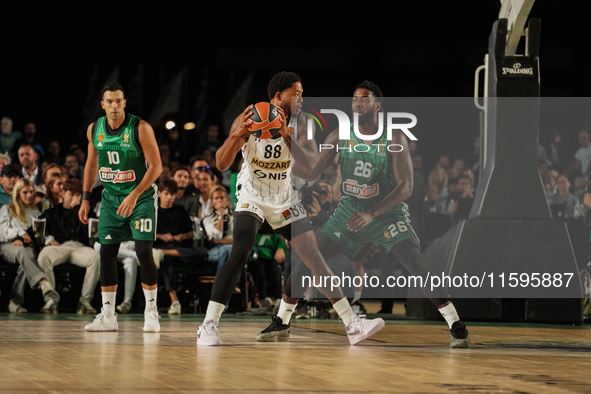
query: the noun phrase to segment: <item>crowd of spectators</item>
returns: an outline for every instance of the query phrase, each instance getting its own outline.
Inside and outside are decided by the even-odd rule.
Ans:
[[[24,292],[27,282],[32,289],[41,288],[45,302],[41,312],[57,314],[60,300],[53,269],[66,262],[82,267],[86,272],[77,309],[77,313],[97,313],[91,303],[98,280],[100,244],[93,244],[86,227],[77,218],[87,147],[73,143],[64,151],[57,140],[51,140],[45,147],[37,141],[35,123],[24,124],[23,132],[14,131],[12,120],[4,116],[1,121],[0,151],[0,255],[4,261],[18,265],[17,275],[10,295],[9,312],[24,313]],[[215,152],[223,142],[224,134],[217,125],[210,125],[195,145],[189,146],[187,136],[176,129],[168,130],[157,139],[164,170],[159,179],[159,204],[154,257],[162,276],[164,287],[170,298],[169,314],[180,314],[182,310],[177,292],[174,268],[179,265],[219,268],[228,258],[232,243],[232,217],[236,176],[242,163],[239,156],[229,170],[221,172],[216,169]],[[480,148],[479,138],[475,138],[472,151],[456,158],[444,153],[434,161],[432,157],[422,158],[420,146],[414,141],[408,143],[414,172],[413,194],[407,201],[412,223],[419,236],[425,231],[424,242],[442,234],[455,222],[469,217],[478,181]],[[586,195],[591,169],[591,140],[587,131],[581,131],[578,136],[580,148],[572,153],[564,146],[560,132],[553,133],[547,145],[539,144],[538,153],[541,179],[555,218],[585,220],[591,200],[591,194]],[[280,301],[282,289],[282,279],[289,274],[289,243],[263,226],[248,265],[255,287],[253,304],[270,309]],[[340,197],[338,167],[334,163],[317,182],[299,184],[300,196],[315,227],[321,225],[335,209]],[[118,257],[122,263],[125,277],[123,301],[116,308],[122,314],[131,310],[139,262],[131,242],[122,244]],[[356,259],[338,258],[332,264],[348,266],[357,275],[362,275],[366,251]],[[93,195],[95,216],[100,215],[100,186],[97,182]],[[32,219],[44,224],[44,236],[40,244]],[[351,296],[354,305],[358,304],[363,288],[357,288]],[[426,171],[423,165],[428,162],[436,162],[434,166]],[[442,227],[434,233],[431,227]]]

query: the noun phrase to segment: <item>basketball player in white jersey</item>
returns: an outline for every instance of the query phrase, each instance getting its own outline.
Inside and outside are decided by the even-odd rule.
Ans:
[[[255,244],[256,235],[265,219],[277,234],[280,234],[289,240],[293,249],[314,275],[325,277],[333,275],[318,250],[316,238],[302,203],[297,199],[297,192],[291,182],[292,152],[296,161],[306,156],[304,150],[316,148],[306,139],[298,140],[290,138],[297,121],[301,130],[305,125],[304,116],[300,116],[303,90],[300,77],[292,72],[280,72],[269,81],[268,92],[270,103],[278,107],[282,120],[281,132],[271,139],[259,139],[252,136],[246,128],[251,124],[252,105],[248,106],[234,121],[228,138],[216,153],[216,165],[221,172],[227,170],[233,162],[237,153],[241,150],[245,161],[237,178],[236,195],[238,200],[234,216],[234,240],[231,254],[216,276],[203,325],[199,326],[197,344],[210,346],[223,345],[218,335],[219,320],[227,302],[235,288],[240,274]],[[353,345],[369,337],[383,328],[385,322],[381,319],[367,319],[362,315],[355,315],[340,288],[333,289],[327,288],[318,289],[329,298],[345,325],[350,342]],[[284,341],[289,339],[289,320],[296,305],[289,304],[282,300],[277,316],[273,316],[273,324],[257,336],[257,340]],[[292,97],[297,104],[292,109]]]

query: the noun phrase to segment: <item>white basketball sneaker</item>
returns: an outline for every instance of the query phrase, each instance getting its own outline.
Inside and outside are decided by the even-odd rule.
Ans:
[[[103,313],[103,309],[101,309],[101,313],[96,316],[93,322],[85,326],[86,331],[94,332],[111,331],[118,331],[117,314],[111,316],[107,316]]]
[[[197,345],[202,346],[218,346],[222,345],[222,341],[218,335],[219,331],[219,327],[215,324],[213,320],[208,320],[201,325],[198,329],[198,334]]]
[[[144,332],[153,332],[155,333],[160,332],[160,325],[159,321],[160,317],[157,311],[151,311],[149,312],[145,312],[145,323],[143,329]]]
[[[374,319],[367,319],[365,315],[355,315],[352,320],[350,324],[346,327],[346,331],[351,345],[354,345],[370,337],[381,330],[385,325],[384,320],[380,318]]]

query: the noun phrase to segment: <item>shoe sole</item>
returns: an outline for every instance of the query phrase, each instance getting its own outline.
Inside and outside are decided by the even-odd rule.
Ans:
[[[109,332],[118,331],[118,327],[117,327],[113,329],[89,329],[85,327],[85,331],[90,332]]]
[[[377,324],[376,324],[370,329],[368,333],[362,336],[357,337],[353,338],[348,338],[350,339],[350,343],[352,346],[365,340],[369,338],[381,330],[385,327],[385,323],[383,319],[379,318],[380,319],[375,319]]]
[[[172,311],[174,312],[168,311],[168,314],[171,315],[180,315],[181,313],[182,312]]]
[[[289,341],[290,337],[290,329],[286,329],[288,330],[277,331],[266,333],[261,333],[257,334],[256,339],[257,342],[284,342]]]
[[[156,333],[160,332],[160,328],[159,326],[154,328],[146,328],[144,325],[143,331],[145,332],[149,332]]]
[[[470,344],[470,340],[469,336],[464,339],[457,339],[453,337],[451,338],[450,343],[450,348],[469,348]]]
[[[198,338],[197,341],[197,345],[200,346],[220,346],[223,344],[221,340],[214,342],[207,342],[203,341]]]

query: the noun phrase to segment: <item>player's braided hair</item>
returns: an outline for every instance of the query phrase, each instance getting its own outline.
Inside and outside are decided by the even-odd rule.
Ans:
[[[274,97],[277,92],[281,92],[291,87],[293,83],[297,82],[301,82],[300,76],[292,72],[282,71],[273,76],[270,81],[268,85],[268,95],[270,100]]]
[[[378,86],[371,82],[367,80],[365,80],[365,81],[356,86],[355,90],[360,89],[366,89],[372,91],[378,102],[383,102],[383,94],[381,90]]]
[[[122,87],[119,83],[115,82],[109,82],[103,87],[102,92],[102,94],[103,96],[106,91],[110,91],[114,92],[118,90],[122,91],[123,95],[124,93],[124,91]]]

